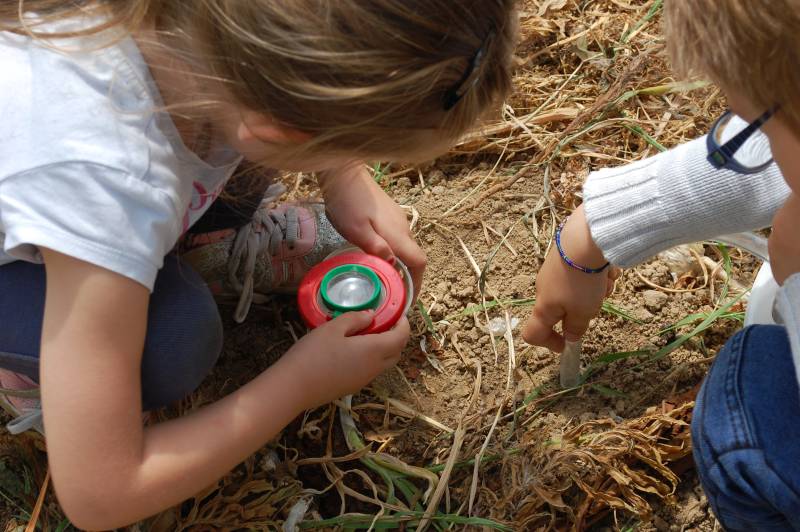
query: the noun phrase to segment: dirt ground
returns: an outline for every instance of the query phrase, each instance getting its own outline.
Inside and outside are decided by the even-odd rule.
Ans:
[[[534,302],[536,275],[557,224],[580,203],[581,186],[590,171],[643,158],[702,134],[726,105],[713,85],[676,81],[667,66],[660,29],[660,0],[523,0],[514,94],[500,116],[438,161],[424,167],[374,166],[375,178],[407,211],[429,260],[419,306],[411,312],[413,336],[400,365],[353,399],[352,415],[366,448],[347,448],[336,404],[309,412],[218,484],[191,500],[139,526],[136,530],[206,530],[279,529],[293,510],[305,518],[300,528],[335,529],[411,529],[430,506],[435,528],[529,530],[718,530],[691,464],[688,428],[694,394],[720,346],[741,324],[745,298],[735,300],[751,282],[759,263],[747,254],[705,243],[684,252],[683,266],[660,257],[623,273],[607,306],[586,335],[582,349],[586,381],[576,389],[561,391],[558,381],[558,355],[525,345],[518,333]],[[304,331],[291,298],[283,296],[253,310],[245,325],[227,322],[225,352],[215,372],[196,394],[162,418],[195,408],[229,392],[268,366]],[[0,481],[9,531],[27,523],[44,478],[44,460],[32,437],[12,439],[3,436]],[[42,530],[58,530],[63,520],[51,493],[38,520]],[[307,175],[284,177],[296,196],[312,192]],[[496,324],[497,336],[488,333],[487,320]]]

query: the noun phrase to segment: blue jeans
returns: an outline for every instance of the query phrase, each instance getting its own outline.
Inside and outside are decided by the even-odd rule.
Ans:
[[[187,264],[169,254],[157,278],[149,303],[147,329],[141,368],[143,408],[149,410],[167,405],[190,394],[209,373],[216,362],[222,347],[222,324],[215,301],[201,277]],[[38,382],[40,341],[44,308],[46,282],[44,266],[18,261],[0,267],[0,367],[25,374]]]
[[[694,456],[701,482],[716,516],[727,531],[779,531],[800,530],[800,394],[788,339],[784,328],[779,326],[756,325],[744,329],[731,338],[717,356],[697,398],[692,424]]]

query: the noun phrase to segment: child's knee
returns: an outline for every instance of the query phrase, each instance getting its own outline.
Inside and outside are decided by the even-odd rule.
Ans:
[[[196,389],[213,368],[221,352],[223,339],[223,327],[217,306],[210,292],[192,269],[175,261],[171,264],[165,264],[165,275],[173,282],[164,284],[161,293],[158,285],[151,301],[151,310],[142,365],[142,384],[144,408],[149,409],[161,407],[181,399]]]
[[[214,312],[194,312],[192,321],[184,323],[185,330],[176,332],[172,346],[162,345],[158,352],[146,352],[142,365],[142,378],[143,408],[147,410],[162,407],[186,397],[196,389],[212,370],[220,354],[223,340],[222,324],[218,313],[214,307]]]

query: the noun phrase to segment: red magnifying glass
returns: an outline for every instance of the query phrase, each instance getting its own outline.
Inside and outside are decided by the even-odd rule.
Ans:
[[[413,292],[413,285],[407,268],[397,258],[393,264],[353,247],[340,250],[329,256],[309,271],[301,282],[298,292],[298,305],[302,317],[308,328],[315,328],[345,312],[375,310],[375,316],[370,326],[358,334],[368,334],[384,332],[392,328],[409,309]]]

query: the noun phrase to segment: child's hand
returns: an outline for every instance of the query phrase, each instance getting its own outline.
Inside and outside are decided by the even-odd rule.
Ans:
[[[426,263],[425,254],[413,239],[405,212],[385,193],[369,174],[363,163],[355,163],[334,171],[328,172],[321,178],[320,182],[325,201],[328,218],[341,235],[366,252],[391,261],[395,255],[410,269],[415,291],[414,298],[419,292]]]
[[[575,341],[580,338],[588,328],[590,320],[598,314],[603,300],[613,289],[614,280],[619,276],[619,269],[611,267],[600,273],[588,274],[571,267],[563,261],[554,245],[537,275],[536,284],[536,303],[531,316],[523,328],[523,338],[530,344],[546,347],[556,352],[562,352],[565,340]],[[562,232],[561,243],[567,255],[577,263],[587,267],[599,267],[607,261],[592,240],[583,210],[581,205],[570,217]],[[553,330],[554,326],[562,321],[563,336]]]
[[[800,198],[792,192],[782,207],[776,212],[772,222],[772,232],[768,242],[771,269],[776,282],[780,285],[791,275],[800,271],[800,236],[797,231],[800,226]]]
[[[399,361],[401,352],[409,337],[410,329],[407,319],[403,317],[392,330],[379,334],[355,335],[369,325],[375,314],[371,311],[346,313],[310,332],[289,350],[282,361],[294,365],[293,374],[297,375],[297,385],[304,389],[304,408],[311,408],[324,404],[349,394],[356,393],[384,371],[392,367]]]

